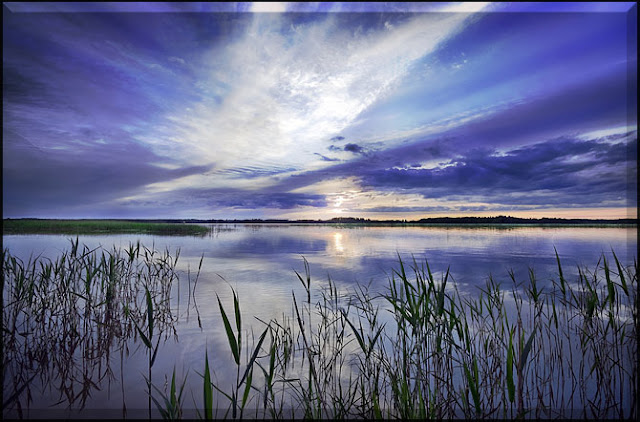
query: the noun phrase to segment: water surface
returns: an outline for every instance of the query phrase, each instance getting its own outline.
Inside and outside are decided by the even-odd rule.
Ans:
[[[518,281],[528,279],[528,268],[534,269],[541,286],[548,285],[557,274],[556,250],[563,264],[565,275],[569,280],[577,275],[577,266],[586,266],[594,271],[602,254],[612,260],[612,249],[624,265],[632,265],[637,248],[637,228],[548,227],[387,227],[305,225],[218,224],[212,226],[211,234],[205,238],[140,235],[88,235],[79,237],[80,243],[92,248],[100,245],[107,249],[125,247],[138,241],[149,247],[174,253],[179,248],[180,304],[176,291],[173,299],[179,318],[177,329],[179,341],[170,340],[163,344],[153,369],[155,379],[162,383],[175,367],[179,376],[188,374],[186,407],[200,406],[201,400],[201,380],[194,371],[202,372],[204,354],[207,349],[216,375],[221,383],[233,377],[232,359],[224,333],[215,295],[227,306],[231,307],[231,286],[238,293],[244,320],[258,331],[260,324],[253,316],[267,320],[291,313],[292,293],[301,298],[305,293],[294,271],[304,274],[303,258],[309,262],[313,286],[326,285],[329,276],[344,293],[352,290],[359,284],[368,284],[372,292],[384,293],[393,270],[398,268],[399,257],[408,262],[427,263],[438,279],[449,269],[452,280],[461,292],[472,294],[484,285],[490,274],[509,290],[513,284],[508,274],[512,269]],[[146,416],[145,354],[133,351],[122,365],[124,373],[120,374],[120,362],[114,365],[115,378],[111,383],[94,392],[82,413],[68,413],[64,405],[46,408],[60,399],[45,388],[40,398],[31,404],[31,417],[41,415],[36,411],[41,408],[49,415],[87,415],[87,409],[111,409],[115,418],[122,415],[123,399],[130,415]],[[70,246],[69,236],[51,235],[3,235],[4,246],[13,255],[25,260],[37,256],[54,259]],[[195,291],[198,309],[187,305],[188,291],[192,288],[201,256],[203,263]],[[127,387],[123,396],[118,382],[121,374]],[[202,329],[196,320],[199,313]]]

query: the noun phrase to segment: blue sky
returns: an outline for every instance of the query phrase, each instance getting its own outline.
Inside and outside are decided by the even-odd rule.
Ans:
[[[350,216],[376,219],[499,214],[529,217],[635,218],[637,214],[637,10],[633,3],[312,3],[181,3],[3,3],[3,217],[103,218],[327,218]]]

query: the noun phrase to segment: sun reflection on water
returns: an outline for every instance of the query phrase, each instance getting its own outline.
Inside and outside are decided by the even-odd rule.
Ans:
[[[340,254],[344,253],[344,250],[343,237],[342,233],[336,232],[333,234],[334,244],[334,248],[336,252]]]

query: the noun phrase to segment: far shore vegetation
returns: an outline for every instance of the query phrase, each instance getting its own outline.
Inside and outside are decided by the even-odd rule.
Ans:
[[[207,227],[195,224],[174,223],[138,220],[139,221],[125,220],[72,220],[26,219],[3,219],[3,235],[10,234],[130,234],[172,235],[183,236],[201,236],[206,234],[211,230]]]
[[[588,227],[637,227],[637,219],[604,219],[520,218],[508,216],[497,216],[493,217],[449,217],[427,218],[416,220],[375,220],[351,217],[338,217],[326,220],[248,219],[100,219],[48,219],[26,218],[3,220],[3,234],[121,234],[184,235],[203,236],[211,230],[201,224],[302,224],[319,225],[405,227],[420,226],[431,227],[448,226],[460,226],[475,227],[482,226],[503,227],[532,226],[555,227],[575,226]]]

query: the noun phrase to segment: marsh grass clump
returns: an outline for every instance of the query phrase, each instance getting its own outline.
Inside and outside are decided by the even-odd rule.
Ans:
[[[140,338],[150,347],[149,386],[151,379],[151,368],[161,338],[175,333],[174,325],[176,318],[170,307],[171,285],[178,278],[174,270],[180,252],[172,257],[168,250],[163,253],[147,248],[139,243],[124,249],[105,250],[101,248],[90,249],[86,246],[80,247],[77,239],[71,241],[71,247],[54,261],[40,257],[30,258],[26,263],[13,256],[6,249],[2,251],[3,273],[3,347],[2,352],[3,412],[13,412],[20,417],[27,416],[24,412],[32,403],[33,393],[54,386],[59,394],[58,404],[64,403],[82,408],[92,392],[100,388],[101,383],[109,382],[115,377],[111,363],[116,354],[129,354],[128,340]],[[124,415],[126,411],[123,384],[122,389]]]

